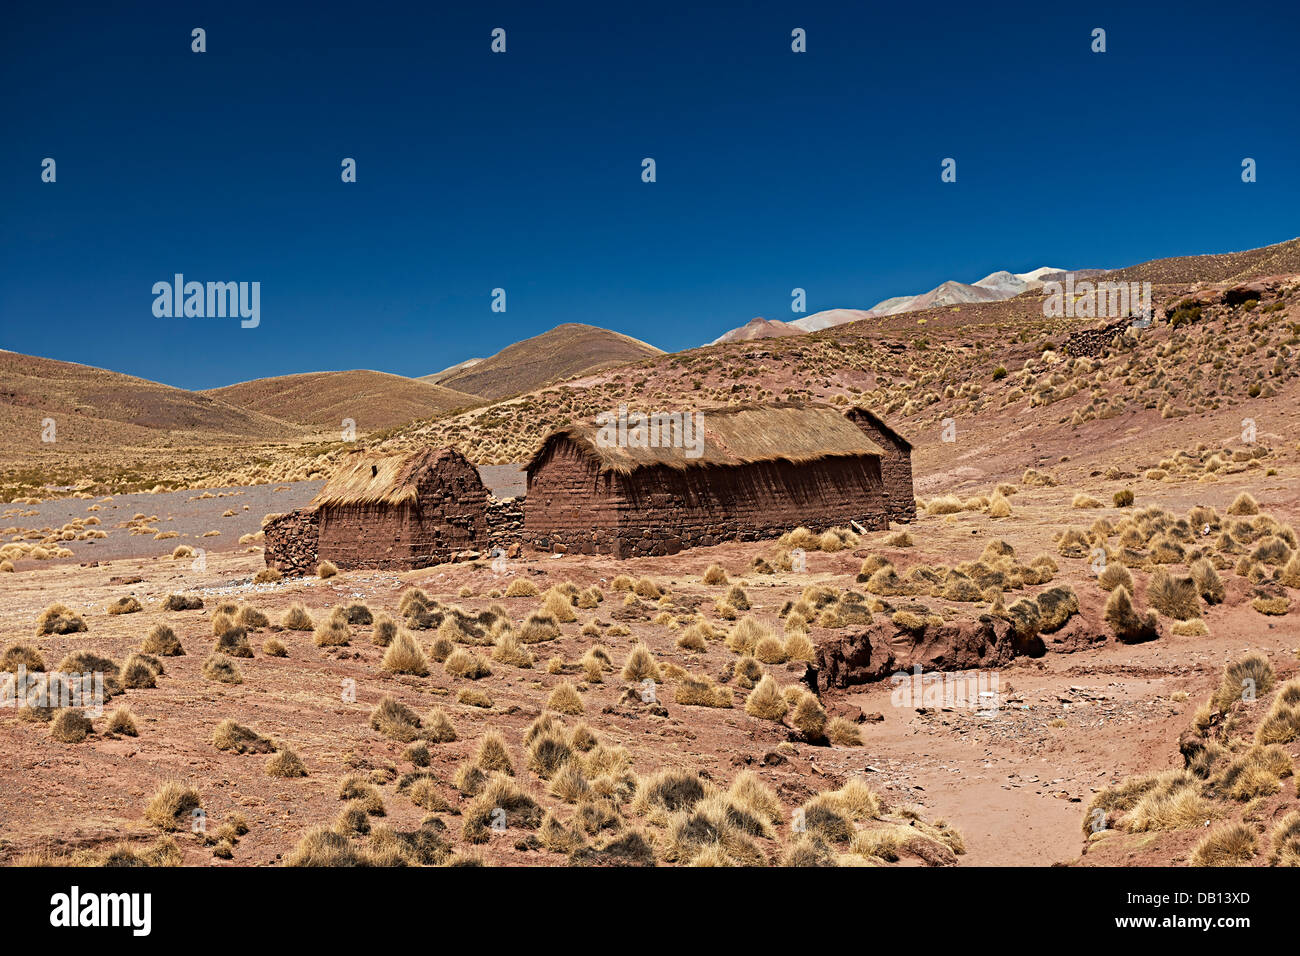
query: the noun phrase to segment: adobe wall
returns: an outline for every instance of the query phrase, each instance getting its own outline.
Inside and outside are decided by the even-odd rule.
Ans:
[[[262,528],[264,535],[264,560],[267,567],[273,567],[290,576],[302,576],[314,574],[318,560],[318,546],[319,514],[313,509],[303,509],[279,516],[266,523]]]
[[[532,547],[551,552],[558,546],[564,550],[583,553],[611,553],[620,504],[615,500],[614,475],[600,474],[597,467],[571,440],[565,438],[555,442],[528,478],[528,490],[523,502],[525,539]]]
[[[383,503],[320,507],[319,556],[331,560],[341,568],[410,569],[449,561],[456,552],[486,548],[488,540],[487,493],[476,469],[455,451],[446,450],[417,476],[417,501],[396,506]]]
[[[888,527],[880,469],[876,458],[838,458],[798,465],[786,462],[759,463],[735,468],[690,468],[681,470],[660,466],[639,470],[629,475],[597,474],[595,464],[561,441],[555,453],[536,468],[525,505],[525,529],[533,545],[539,549],[591,553],[609,553],[619,557],[662,555],[733,540],[748,541],[776,537],[800,525],[818,531],[855,521],[872,530]]]
[[[660,466],[619,478],[622,508],[614,553],[621,557],[671,554],[686,548],[709,546],[727,541],[750,541],[777,537],[801,525],[817,532],[856,521],[870,531],[888,528],[879,463],[873,458],[832,458],[810,463],[764,462],[733,468],[673,469]]]
[[[903,523],[916,519],[916,509],[910,448],[903,442],[878,426],[868,417],[851,411],[846,415],[873,440],[882,450],[881,468],[885,495],[890,520]]]

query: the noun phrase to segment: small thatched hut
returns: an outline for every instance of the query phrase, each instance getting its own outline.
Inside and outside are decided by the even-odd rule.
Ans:
[[[846,417],[860,427],[883,450],[882,461],[882,474],[889,519],[898,522],[910,522],[916,518],[915,495],[911,460],[912,446],[910,442],[876,415],[864,408],[854,406],[846,412]]]
[[[882,450],[863,430],[829,405],[778,404],[702,411],[698,446],[689,450],[635,428],[613,442],[600,426],[582,423],[549,434],[526,466],[528,489],[524,505],[524,534],[539,548],[628,556],[665,554],[728,540],[754,540],[778,535],[802,524],[816,531],[854,521],[871,530],[888,527],[881,472]]]
[[[265,563],[291,573],[307,573],[318,560],[330,560],[341,568],[413,569],[448,561],[455,552],[483,547],[489,538],[486,517],[487,492],[476,468],[460,453],[450,448],[430,448],[406,455],[385,455],[372,452],[353,453],[305,510],[277,518],[265,526]]]

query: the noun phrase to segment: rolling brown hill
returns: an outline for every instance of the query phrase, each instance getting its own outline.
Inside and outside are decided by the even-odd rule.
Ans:
[[[1300,237],[1272,245],[1232,253],[1196,255],[1159,259],[1112,271],[1101,277],[1110,281],[1148,281],[1154,283],[1176,283],[1240,281],[1263,276],[1289,274],[1300,272]]]
[[[284,441],[299,435],[302,429],[258,411],[236,406],[219,398],[81,364],[0,351],[0,432],[7,436],[0,450],[30,453],[82,449],[90,451],[163,444],[209,445],[238,440]],[[42,442],[42,421],[54,419],[54,442]]]
[[[439,385],[495,400],[533,390],[554,381],[663,354],[662,350],[626,335],[584,324],[566,323],[540,335],[516,343],[470,367],[441,378]]]
[[[447,411],[467,408],[483,403],[481,398],[427,382],[371,370],[306,373],[265,378],[209,390],[202,394],[238,407],[299,424],[338,428],[344,419],[352,419],[360,432],[388,428],[418,419],[430,418]]]

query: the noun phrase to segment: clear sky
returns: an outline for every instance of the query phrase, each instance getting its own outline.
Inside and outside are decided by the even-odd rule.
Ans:
[[[971,282],[996,269],[1114,267],[1161,256],[1246,249],[1300,235],[1300,10],[1295,3],[976,3],[667,3],[319,3],[241,3],[24,4],[7,9],[0,31],[0,346],[198,388],[293,372],[361,367],[420,376],[572,320],[608,327],[672,350],[698,345],[757,315],[790,320],[790,289],[806,288],[809,310],[868,307],[885,296],[925,291],[948,277]],[[233,319],[154,317],[152,285],[179,272],[194,280],[261,282],[261,325],[249,330]],[[340,181],[342,158],[356,158],[357,183]],[[207,53],[191,53],[192,28],[206,29]],[[1256,159],[1258,182],[1241,182],[1242,158]],[[940,182],[943,158],[957,160],[957,182]],[[792,29],[806,29],[807,53],[791,52]],[[642,158],[655,158],[657,182],[642,183]],[[1090,52],[1095,27],[1106,29],[1106,53]],[[41,182],[43,158],[56,160],[56,183]],[[506,29],[506,53],[490,51],[495,27]],[[496,287],[506,289],[506,313],[489,309]]]

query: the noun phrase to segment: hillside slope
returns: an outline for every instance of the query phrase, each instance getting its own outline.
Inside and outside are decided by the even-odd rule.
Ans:
[[[498,399],[530,391],[554,381],[608,367],[663,354],[660,349],[625,335],[589,325],[566,323],[540,335],[515,343],[474,365],[440,379],[441,386],[490,399]]]
[[[266,378],[214,389],[199,393],[232,405],[300,424],[337,428],[344,419],[352,419],[359,430],[365,431],[393,427],[413,420],[432,417],[450,410],[467,408],[482,403],[477,397],[422,381],[370,370],[307,373]]]
[[[76,447],[100,449],[161,444],[209,445],[234,440],[286,440],[302,432],[297,426],[210,396],[95,367],[0,350],[0,432],[5,436],[0,451],[36,452]],[[42,421],[54,419],[54,441],[42,441]]]

